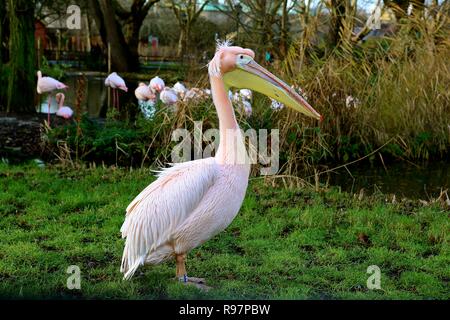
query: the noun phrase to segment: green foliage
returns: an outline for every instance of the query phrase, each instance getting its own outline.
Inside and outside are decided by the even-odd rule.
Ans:
[[[41,68],[41,72],[46,76],[52,77],[56,79],[62,79],[64,76],[64,69],[58,64],[50,65],[46,57],[42,55]]]
[[[111,299],[224,299],[450,299],[448,285],[450,256],[448,208],[442,207],[438,201],[424,206],[420,201],[387,202],[384,194],[361,198],[333,189],[317,192],[307,188],[283,188],[271,182],[252,181],[239,214],[227,229],[188,254],[187,272],[193,276],[205,277],[212,290],[204,292],[174,281],[175,265],[172,261],[156,266],[146,266],[130,281],[123,281],[119,268],[124,243],[119,231],[124,219],[124,210],[133,198],[154,179],[148,169],[128,170],[113,168],[91,168],[79,167],[75,170],[62,167],[37,168],[33,164],[17,167],[0,164],[0,270],[0,298]],[[67,267],[76,264],[81,268],[81,291],[67,289]],[[367,290],[367,268],[372,264],[381,268],[381,290]]]

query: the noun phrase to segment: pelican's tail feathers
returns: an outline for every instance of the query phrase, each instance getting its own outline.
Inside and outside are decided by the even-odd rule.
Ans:
[[[120,271],[125,274],[124,275],[123,280],[130,280],[133,276],[136,271],[139,267],[140,266],[144,264],[145,260],[145,256],[142,256],[135,261],[132,265],[128,265],[128,257],[126,257],[124,252],[124,256],[122,260],[122,263]]]

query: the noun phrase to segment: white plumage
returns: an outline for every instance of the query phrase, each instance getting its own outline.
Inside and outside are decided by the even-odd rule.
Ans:
[[[182,96],[186,93],[187,89],[182,83],[178,82],[173,86],[173,90],[180,96]]]
[[[144,101],[156,99],[156,97],[150,89],[146,84],[141,82],[137,88],[135,90],[135,95],[138,100]]]
[[[160,92],[164,89],[165,85],[164,81],[160,78],[157,76],[153,78],[152,78],[149,84],[149,85],[153,92]]]
[[[219,146],[214,157],[177,164],[161,171],[157,179],[139,194],[127,207],[125,220],[121,228],[122,236],[126,238],[121,267],[125,279],[131,278],[139,266],[147,263],[152,264],[160,263],[170,258],[175,258],[177,265],[176,276],[186,283],[190,281],[195,283],[194,278],[188,278],[185,266],[185,261],[187,253],[224,229],[233,221],[241,206],[246,192],[250,170],[250,163],[241,131],[238,126],[228,91],[229,83],[222,78],[223,74],[229,75],[232,80],[254,80],[252,89],[267,94],[273,94],[272,89],[285,97],[288,105],[319,119],[320,115],[285,84],[254,61],[254,54],[253,50],[230,46],[225,42],[218,45],[216,53],[208,66],[213,101],[219,119],[220,139]],[[166,103],[174,103],[177,97],[176,92],[166,87],[161,93],[161,100]],[[237,88],[245,87],[238,84]]]
[[[239,95],[243,98],[247,100],[251,101],[253,96],[252,93],[252,91],[248,89],[243,89],[239,90]]]
[[[110,87],[113,89],[120,89],[124,91],[126,91],[128,90],[125,83],[124,79],[119,76],[116,72],[112,72],[105,80],[105,85]]]
[[[160,94],[160,99],[163,103],[167,105],[171,105],[175,104],[178,100],[178,97],[176,92],[172,89],[168,87],[164,87]]]
[[[128,207],[125,221],[121,229],[122,237],[127,237],[122,260],[121,270],[124,274],[124,279],[129,279],[140,265],[145,263],[157,264],[174,257],[175,254],[187,252],[201,244],[227,227],[237,214],[244,198],[247,187],[250,165],[226,165],[218,164],[215,158],[208,158],[178,164],[162,171],[157,179],[145,189],[132,201]]]
[[[54,90],[61,89],[66,89],[67,85],[53,78],[49,77],[44,77],[43,78],[41,70],[37,72],[38,77],[37,88],[37,93],[40,94],[47,92],[50,92]]]
[[[252,114],[252,109],[251,102],[247,100],[243,100],[242,103],[245,115],[248,117],[250,117]]]
[[[273,99],[271,99],[271,109],[274,110],[280,110],[284,108],[284,105],[281,103]]]

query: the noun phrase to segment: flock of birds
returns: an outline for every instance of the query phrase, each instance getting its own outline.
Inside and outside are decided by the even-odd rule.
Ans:
[[[172,87],[166,86],[164,80],[157,76],[150,80],[148,85],[143,82],[140,82],[134,92],[140,109],[143,115],[146,119],[152,119],[156,111],[156,104],[158,100],[175,111],[177,108],[173,108],[178,102],[201,101],[211,97],[211,90],[198,88],[194,87],[189,89],[181,82],[176,82]],[[41,71],[38,72],[37,90],[38,94],[48,93],[48,106],[40,110],[48,114],[48,123],[50,126],[50,119],[52,100],[52,93],[56,90],[65,90],[69,87],[63,83],[51,77],[43,77]],[[253,94],[251,90],[243,88],[233,93],[230,89],[228,93],[230,100],[240,107],[246,117],[250,117],[253,111],[252,106]],[[124,79],[114,72],[105,77],[105,86],[112,89],[112,107],[120,109],[119,89],[127,93],[129,91]],[[74,115],[74,111],[68,106],[64,106],[65,96],[61,91],[54,96],[58,107],[55,115],[65,119],[69,119]],[[271,108],[274,110],[280,110],[284,108],[283,104],[271,98]]]

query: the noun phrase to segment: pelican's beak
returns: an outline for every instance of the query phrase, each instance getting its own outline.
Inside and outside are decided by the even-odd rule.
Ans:
[[[241,88],[247,88],[261,93],[276,100],[293,109],[318,120],[322,120],[322,116],[298,93],[284,82],[254,61],[255,60],[251,60],[247,63],[242,65],[237,65],[236,68],[232,71],[225,73],[223,77],[224,82],[232,87]]]

